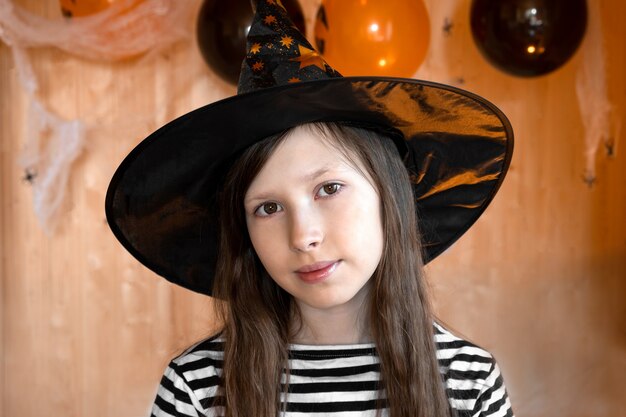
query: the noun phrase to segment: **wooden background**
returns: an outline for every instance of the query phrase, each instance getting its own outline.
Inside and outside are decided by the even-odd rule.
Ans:
[[[203,63],[194,42],[183,43],[150,60],[133,60],[116,64],[87,61],[51,48],[32,50],[30,55],[41,84],[40,100],[63,118],[82,118],[89,128],[86,149],[72,168],[68,202],[59,230],[51,239],[43,233],[32,211],[32,190],[17,162],[23,145],[29,100],[20,86],[10,49],[0,42],[0,294],[2,301],[0,312],[0,415],[5,416],[146,416],[166,361],[213,328],[210,299],[176,288],[144,269],[117,243],[104,221],[103,202],[107,184],[118,163],[143,137],[162,124],[198,106],[233,94],[235,89],[215,76]],[[592,417],[624,415],[626,391],[626,165],[623,130],[612,158],[600,149],[597,160],[597,181],[591,189],[581,180],[584,169],[584,136],[575,93],[575,76],[581,62],[581,50],[564,67],[544,77],[522,79],[503,74],[486,63],[473,44],[468,26],[469,0],[462,0],[454,16],[442,16],[443,1],[427,0],[434,35],[439,37],[444,17],[452,18],[455,43],[445,50],[454,74],[464,79],[464,87],[493,100],[510,117],[516,132],[516,149],[508,179],[492,205],[469,233],[428,268],[438,315],[452,327],[493,352],[499,361],[518,417],[560,416]],[[609,94],[622,121],[626,110],[626,4],[619,0],[601,0],[607,43]],[[57,0],[14,0],[18,4],[49,18],[60,17]],[[319,0],[305,0],[301,1],[310,23]]]

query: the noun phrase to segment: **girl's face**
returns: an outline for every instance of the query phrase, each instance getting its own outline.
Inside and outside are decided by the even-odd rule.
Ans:
[[[342,153],[319,137],[317,132],[299,126],[280,143],[247,190],[244,201],[248,231],[254,248],[264,267],[276,283],[295,298],[302,314],[316,310],[328,312],[358,313],[368,292],[367,284],[379,263],[383,248],[383,233],[379,195],[368,179],[350,164]]]

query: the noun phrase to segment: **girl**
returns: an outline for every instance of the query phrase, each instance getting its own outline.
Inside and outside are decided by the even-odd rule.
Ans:
[[[489,353],[457,337],[435,322],[424,286],[422,266],[452,244],[480,215],[499,188],[511,158],[512,134],[508,121],[492,104],[467,92],[421,81],[367,77],[342,78],[318,56],[288,20],[279,3],[261,1],[247,42],[249,50],[242,72],[238,96],[205,107],[172,122],[150,136],[131,153],[116,172],[107,195],[107,216],[113,232],[129,251],[152,270],[184,287],[214,296],[223,327],[219,333],[189,349],[169,363],[151,413],[155,416],[376,416],[513,416],[498,366]]]

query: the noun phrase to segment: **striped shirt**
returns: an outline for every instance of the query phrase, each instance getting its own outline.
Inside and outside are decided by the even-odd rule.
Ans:
[[[288,393],[280,398],[286,405],[285,417],[319,417],[329,415],[335,417],[375,416],[379,396],[379,361],[374,344],[364,344],[331,346],[299,345],[290,345],[289,358],[289,380]],[[450,404],[459,417],[512,417],[513,413],[500,371],[492,355],[477,346],[454,335],[439,324],[435,324],[435,339],[440,370],[443,375]],[[214,399],[220,397],[219,388],[223,357],[223,340],[218,336],[201,342],[191,347],[171,362],[165,371],[152,410],[152,417],[223,416],[224,407],[214,405]],[[381,415],[388,415],[385,409]]]

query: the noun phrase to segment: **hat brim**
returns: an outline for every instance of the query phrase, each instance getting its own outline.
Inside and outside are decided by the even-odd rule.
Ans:
[[[435,258],[459,238],[482,214],[500,187],[511,160],[513,147],[513,132],[509,121],[497,107],[481,97],[454,87],[412,79],[369,77],[345,77],[290,84],[235,96],[201,107],[170,122],[143,140],[122,162],[111,180],[105,202],[106,216],[113,233],[128,251],[144,265],[167,280],[196,292],[211,295],[217,252],[217,225],[215,221],[215,191],[229,164],[241,151],[257,141],[300,124],[321,121],[345,121],[396,129],[404,136],[407,152],[404,158],[414,188],[426,263]]]

